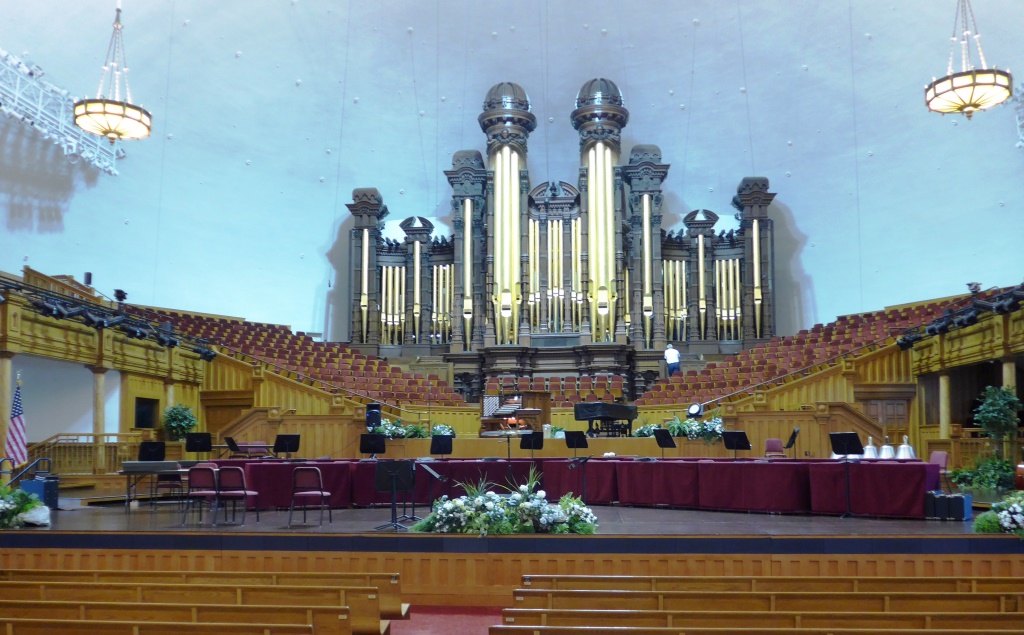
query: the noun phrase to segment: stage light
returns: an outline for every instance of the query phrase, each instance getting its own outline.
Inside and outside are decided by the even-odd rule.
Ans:
[[[897,342],[898,347],[902,350],[907,350],[913,348],[914,344],[925,337],[919,333],[910,333],[898,339]]]
[[[694,418],[702,416],[704,412],[704,405],[700,403],[695,403],[690,406],[687,410],[687,414],[689,418]]]
[[[156,338],[157,342],[159,345],[170,349],[176,347],[180,343],[178,339],[173,337],[169,334],[162,332],[158,332]]]
[[[210,362],[217,357],[217,353],[210,349],[199,346],[194,346],[191,350],[198,355],[203,361]]]
[[[59,304],[53,303],[43,299],[33,300],[31,304],[40,314],[57,319],[62,317],[62,308]]]
[[[949,317],[945,316],[934,321],[926,327],[926,333],[929,335],[937,335],[947,333],[950,329],[951,325],[951,321]]]
[[[958,328],[962,328],[976,324],[978,321],[978,312],[972,307],[970,307],[954,319],[954,325]]]
[[[145,325],[127,324],[122,327],[122,331],[131,339],[146,339],[150,333],[149,329]]]

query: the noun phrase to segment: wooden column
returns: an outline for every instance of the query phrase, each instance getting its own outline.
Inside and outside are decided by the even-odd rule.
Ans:
[[[101,366],[91,365],[85,365],[93,374],[93,416],[94,450],[94,459],[93,463],[94,473],[101,474],[106,473],[106,456],[104,439],[105,429],[105,374],[109,369]]]
[[[949,439],[951,430],[951,377],[948,372],[944,372],[939,375],[939,423],[940,429],[939,433],[941,439]]]
[[[6,352],[0,352],[0,456],[7,456],[6,440],[8,428],[11,416],[11,407],[13,399],[14,385],[12,381],[12,360],[14,353]],[[9,476],[0,476],[0,485],[7,483]]]
[[[1004,359],[1002,362],[1002,383],[1003,387],[1016,387],[1017,385],[1016,368],[1014,359]]]

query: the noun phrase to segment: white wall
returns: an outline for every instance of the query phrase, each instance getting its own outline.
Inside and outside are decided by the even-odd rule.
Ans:
[[[29,443],[39,442],[59,433],[93,433],[93,373],[81,364],[63,362],[27,355],[16,355],[12,360],[12,369],[15,375],[21,373],[23,406],[25,414],[27,435]],[[120,372],[108,371],[104,378],[105,400],[105,433],[117,433],[119,429]],[[0,396],[9,402],[14,395]]]
[[[99,291],[128,290],[130,302],[235,315],[348,338],[347,203],[354,187],[378,187],[391,211],[386,232],[398,237],[397,223],[412,214],[432,218],[444,232],[450,223],[449,192],[443,174],[456,150],[486,146],[476,120],[486,89],[500,81],[517,81],[529,92],[539,123],[529,142],[531,180],[576,180],[578,138],[568,121],[577,90],[590,77],[605,76],[618,82],[632,116],[623,136],[624,155],[635,143],[657,143],[671,167],[666,185],[667,228],[692,209],[708,208],[732,222],[729,202],[742,176],[767,176],[778,195],[775,206],[779,329],[784,334],[843,314],[964,292],[967,281],[1000,286],[1020,283],[1024,274],[1023,150],[1016,148],[1015,114],[1009,105],[967,119],[928,113],[923,105],[923,85],[945,72],[955,2],[840,0],[637,1],[525,0],[515,6],[464,0],[339,3],[333,0],[127,0],[124,4],[125,39],[135,100],[154,112],[153,137],[126,145],[117,178],[66,162],[60,152],[19,123],[0,117],[0,270],[18,272],[25,263],[48,274],[92,272]],[[6,1],[0,14],[0,46],[45,69],[46,79],[82,97],[95,91],[113,17],[113,0]],[[1024,50],[1018,44],[1024,1],[978,0],[975,10],[989,64],[1024,71]]]

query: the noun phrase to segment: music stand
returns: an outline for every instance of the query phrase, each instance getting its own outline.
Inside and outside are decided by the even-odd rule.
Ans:
[[[360,454],[369,454],[371,459],[375,459],[378,454],[384,454],[386,451],[386,437],[382,434],[368,433],[360,434]]]
[[[544,441],[543,434],[535,431],[530,433],[522,435],[520,438],[520,449],[525,450],[530,450],[531,456],[531,461],[534,461],[534,450],[543,450]]]
[[[397,531],[407,531],[407,527],[399,523],[397,511],[397,491],[409,492],[414,490],[414,460],[401,460],[399,461],[380,461],[376,463],[374,479],[375,490],[379,492],[391,490],[391,522],[375,527],[375,530],[393,529]]]
[[[164,441],[143,441],[139,443],[138,461],[161,461],[165,460],[166,447]]]
[[[722,434],[724,444],[726,449],[734,451],[734,460],[737,459],[737,450],[751,450],[752,447],[745,431],[723,431]]]
[[[852,517],[850,485],[850,455],[863,455],[864,448],[860,440],[859,435],[855,432],[833,432],[829,434],[832,451],[835,454],[842,455],[846,466],[845,470],[846,492],[846,511],[840,518]]]
[[[662,449],[662,459],[664,459],[664,452],[666,448],[676,448],[677,446],[669,431],[665,429],[654,429],[653,431],[655,440],[656,440],[658,447]]]
[[[786,450],[793,449],[793,458],[795,459],[797,455],[797,451],[794,447],[798,436],[800,431],[800,427],[794,427],[792,432],[783,449]]]
[[[298,453],[300,442],[300,434],[278,434],[275,438],[273,449],[275,456],[281,453],[286,453],[286,458],[290,459],[292,453]]]
[[[443,461],[445,455],[452,455],[453,440],[454,436],[452,435],[433,435],[431,439],[430,455],[439,455]]]
[[[208,432],[197,432],[195,433],[186,433],[186,438],[185,451],[192,453],[207,453],[212,451],[212,435]]]
[[[586,435],[586,433],[582,431],[565,431],[565,435],[566,447],[574,450],[574,458],[577,458],[577,449],[586,449],[589,447]]]

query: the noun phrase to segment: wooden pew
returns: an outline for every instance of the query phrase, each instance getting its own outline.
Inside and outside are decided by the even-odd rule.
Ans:
[[[735,611],[912,612],[934,612],[937,606],[948,612],[1024,612],[1024,592],[980,593],[957,593],[863,592],[859,593],[813,592],[743,592],[575,590],[516,589],[513,595],[513,608],[576,609],[594,609],[613,610],[627,608],[634,610],[675,610],[696,611],[713,609]]]
[[[378,588],[381,617],[391,619],[403,619],[408,617],[409,605],[402,602],[399,573],[318,572],[252,572],[230,571],[142,571],[92,570],[17,569],[0,570],[0,581],[5,580],[124,582],[161,583],[166,582],[216,584],[234,583],[272,585],[312,586],[372,586]]]
[[[314,635],[313,627],[309,625],[223,623],[154,622],[65,620],[57,622],[45,619],[25,619],[0,617],[0,627],[6,635],[79,635],[261,635]]]
[[[747,635],[791,635],[795,633],[799,635],[934,635],[943,631],[923,629],[883,629],[811,628],[805,629],[754,627],[747,629],[743,628],[637,627],[603,627],[599,628],[575,626],[515,626],[498,625],[489,627],[489,635]],[[1006,635],[1010,633],[1020,633],[1024,631],[1002,631],[972,628],[956,631],[956,635]]]
[[[868,613],[800,612],[779,611],[775,612],[685,611],[614,610],[503,609],[502,624],[510,626],[587,626],[595,628],[634,626],[638,627],[711,628],[786,628],[791,629],[828,628],[934,629],[961,632],[974,628],[1004,631],[1024,631],[1024,617],[1015,613]]]
[[[752,576],[599,576],[577,575],[522,575],[523,588],[546,589],[601,589],[667,591],[764,591],[895,592],[987,592],[1024,591],[1024,578],[997,577],[914,577]]]
[[[10,600],[0,598],[0,615],[8,618],[96,621],[238,623],[312,625],[317,635],[352,635],[352,630],[348,607],[255,606],[225,605],[128,604],[121,602],[40,601]]]
[[[381,620],[377,588],[371,587],[264,585],[124,583],[104,582],[98,583],[30,581],[0,581],[0,598],[14,600],[65,600],[82,601],[194,605],[207,604],[326,606],[349,607],[353,633],[360,635],[378,635],[388,630],[388,620]]]

